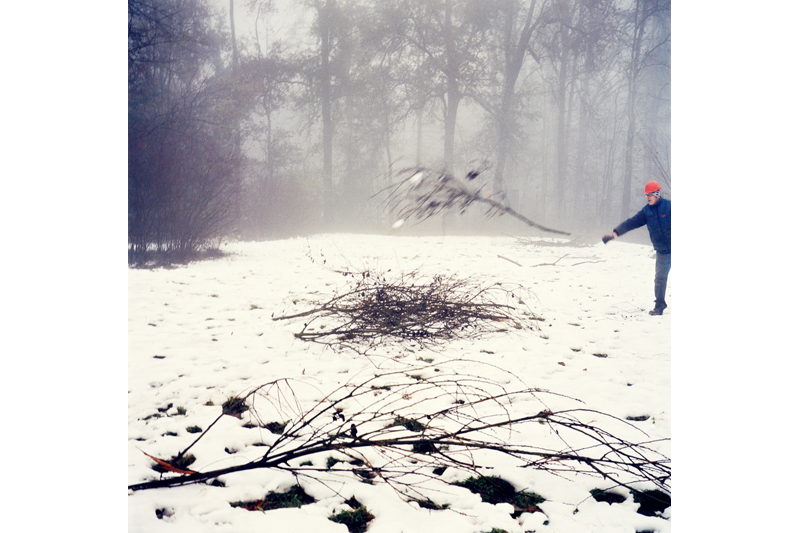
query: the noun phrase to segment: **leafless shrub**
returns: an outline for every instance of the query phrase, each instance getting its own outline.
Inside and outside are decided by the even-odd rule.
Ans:
[[[657,444],[627,421],[583,407],[552,412],[540,398],[560,396],[560,401],[578,401],[540,389],[524,388],[511,391],[490,378],[448,371],[454,361],[416,368],[414,372],[394,371],[357,378],[328,393],[316,389],[309,379],[303,381],[282,379],[267,383],[242,396],[250,403],[249,415],[261,426],[272,420],[288,421],[281,435],[262,432],[265,446],[263,454],[243,464],[141,482],[128,486],[131,491],[211,481],[222,475],[262,468],[291,472],[298,477],[308,477],[331,486],[342,478],[371,483],[386,482],[410,498],[428,500],[432,490],[447,489],[440,475],[449,467],[467,477],[498,465],[540,469],[556,475],[577,473],[597,477],[639,491],[644,483],[669,492],[670,460],[652,448]],[[640,434],[645,441],[635,443],[600,426],[596,420],[630,433]]]
[[[486,207],[486,217],[509,214],[530,226],[546,232],[569,236],[568,232],[545,227],[532,221],[499,201],[482,193],[484,187],[471,185],[485,168],[470,171],[463,182],[450,174],[421,167],[412,167],[398,173],[402,180],[380,191],[376,196],[384,196],[382,203],[388,211],[398,217],[400,223],[410,219],[425,220],[439,214],[455,211],[463,213],[471,206],[476,204]]]

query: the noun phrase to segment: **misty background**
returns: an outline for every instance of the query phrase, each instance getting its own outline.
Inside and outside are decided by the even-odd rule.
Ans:
[[[641,208],[644,182],[657,179],[670,197],[670,118],[671,4],[660,0],[128,0],[128,220],[129,262],[144,261],[150,252],[188,254],[213,246],[222,238],[268,239],[321,231],[386,231],[394,223],[375,195],[397,180],[400,171],[419,165],[463,177],[471,170],[488,167],[474,183],[482,192],[539,223],[575,233],[606,231]],[[475,232],[500,227],[478,211],[417,227],[433,232]]]

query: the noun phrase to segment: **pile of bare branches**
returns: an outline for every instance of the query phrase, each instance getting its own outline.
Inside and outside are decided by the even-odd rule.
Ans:
[[[512,392],[488,378],[449,371],[450,362],[416,368],[414,372],[393,371],[351,381],[331,392],[300,390],[311,382],[281,379],[263,385],[238,398],[252,421],[264,428],[277,425],[283,428],[281,435],[264,432],[263,447],[249,447],[251,453],[237,464],[214,470],[191,472],[175,470],[165,478],[144,481],[128,486],[131,491],[212,481],[222,475],[254,469],[272,469],[330,484],[343,478],[374,483],[387,482],[401,493],[427,500],[432,485],[444,483],[441,474],[450,467],[465,476],[484,473],[503,459],[504,465],[538,469],[557,475],[581,474],[602,478],[605,484],[614,484],[636,490],[653,485],[669,493],[670,459],[655,450],[659,444],[629,422],[586,408],[551,411],[540,397],[570,403],[574,400],[539,389],[523,388]],[[608,425],[644,440],[635,443],[608,430]],[[319,396],[309,403],[309,392]]]
[[[467,173],[464,182],[450,174],[421,167],[412,167],[398,173],[403,178],[398,182],[380,191],[376,196],[384,195],[383,204],[388,211],[398,217],[400,224],[408,219],[425,220],[439,214],[455,211],[463,214],[471,205],[481,205],[485,207],[487,217],[508,214],[530,226],[546,232],[564,235],[570,235],[566,232],[546,227],[536,223],[495,199],[483,194],[485,186],[474,186],[473,182],[487,168],[485,166]]]
[[[517,329],[537,330],[539,318],[526,305],[521,296],[525,290],[520,287],[509,288],[499,283],[484,288],[472,281],[436,276],[428,280],[421,280],[415,273],[387,279],[386,274],[366,271],[358,273],[344,272],[353,282],[349,289],[312,309],[299,313],[273,317],[273,321],[306,318],[302,330],[294,336],[303,340],[324,344],[335,349],[348,348],[364,355],[376,348],[413,340],[420,348],[436,349],[455,339],[464,338],[476,338],[487,333],[507,331],[509,327]]]

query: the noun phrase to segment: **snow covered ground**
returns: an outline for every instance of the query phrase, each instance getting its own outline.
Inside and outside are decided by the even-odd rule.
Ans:
[[[650,246],[622,242],[588,243],[583,246],[553,246],[555,239],[525,240],[508,237],[441,236],[431,237],[331,234],[259,243],[232,243],[223,247],[226,257],[167,269],[132,269],[128,271],[128,484],[159,478],[147,453],[165,460],[189,446],[199,435],[186,430],[194,425],[204,430],[220,415],[224,400],[279,378],[297,378],[324,392],[375,374],[381,365],[422,365],[422,358],[496,380],[510,387],[537,387],[583,401],[586,407],[618,417],[648,417],[626,429],[613,427],[635,441],[662,439],[671,437],[671,294],[667,294],[668,309],[661,318],[647,315],[653,304],[654,253]],[[662,517],[642,516],[626,489],[616,489],[629,498],[620,504],[596,503],[588,490],[612,486],[596,476],[559,477],[531,469],[507,468],[500,462],[495,473],[512,482],[517,490],[533,491],[545,498],[541,511],[512,518],[506,504],[490,505],[465,489],[455,487],[444,497],[448,510],[427,510],[408,503],[384,483],[369,485],[345,478],[334,488],[301,480],[301,486],[318,501],[303,507],[259,512],[231,507],[230,502],[262,499],[268,491],[284,491],[297,481],[288,473],[260,470],[224,475],[225,488],[203,484],[130,492],[128,496],[128,527],[130,532],[187,531],[347,532],[346,527],[327,518],[345,508],[345,498],[355,496],[374,515],[369,532],[422,532],[475,533],[492,531],[608,532],[671,531],[671,507]],[[294,338],[304,320],[273,321],[271,317],[307,310],[346,288],[349,280],[341,271],[364,271],[453,276],[487,285],[498,282],[525,287],[531,296],[526,303],[542,319],[540,330],[492,334],[474,341],[458,341],[439,352],[414,352],[380,365],[360,355],[336,352]],[[264,429],[243,427],[249,421],[247,412],[241,420],[226,415],[191,450],[197,459],[189,468],[203,472],[248,459],[265,448],[252,445],[272,438]],[[543,400],[550,409],[570,407],[571,399],[550,396]],[[671,457],[669,442],[660,442],[657,451]]]

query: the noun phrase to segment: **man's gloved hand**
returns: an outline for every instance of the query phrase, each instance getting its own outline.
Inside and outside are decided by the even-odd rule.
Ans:
[[[602,238],[603,243],[606,244],[607,244],[607,242],[614,239],[614,236],[610,235],[604,235]]]

